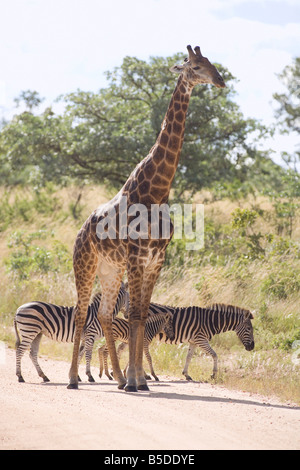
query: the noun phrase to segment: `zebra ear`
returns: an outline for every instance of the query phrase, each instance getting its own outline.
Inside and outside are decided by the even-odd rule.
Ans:
[[[249,311],[246,311],[244,315],[244,318],[247,319],[254,319],[254,318],[253,314]]]

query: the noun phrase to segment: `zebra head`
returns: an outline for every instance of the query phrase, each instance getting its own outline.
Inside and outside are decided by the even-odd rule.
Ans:
[[[240,321],[235,329],[235,331],[237,335],[242,342],[246,350],[249,351],[253,350],[255,345],[253,333],[253,327],[251,321],[254,318],[251,312],[247,310],[244,310],[242,315],[241,316],[241,321]]]
[[[165,314],[164,313],[165,321],[165,325],[163,328],[163,330],[167,337],[172,341],[175,339],[175,334],[173,324],[173,314],[169,312]]]

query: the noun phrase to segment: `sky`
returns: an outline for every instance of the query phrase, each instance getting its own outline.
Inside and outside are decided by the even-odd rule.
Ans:
[[[277,75],[300,54],[300,0],[190,0],[186,2],[179,0],[0,0],[0,117],[10,118],[16,111],[14,100],[22,90],[35,90],[45,99],[44,106],[52,104],[59,95],[79,90],[96,92],[107,84],[104,72],[120,65],[125,56],[134,56],[145,61],[151,56],[170,56],[178,52],[185,52],[187,44],[199,45],[204,56],[227,67],[238,81],[235,85],[237,93],[235,100],[246,118],[255,118],[267,125],[275,122],[274,111],[276,104],[272,97],[273,93],[285,91]],[[284,150],[292,153],[297,143],[296,135],[282,136],[278,134],[263,145],[274,150],[274,160],[279,162],[279,153]]]

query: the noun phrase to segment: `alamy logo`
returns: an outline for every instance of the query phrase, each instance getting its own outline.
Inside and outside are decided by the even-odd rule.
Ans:
[[[127,196],[121,196],[117,206],[112,206],[106,209],[103,205],[103,216],[97,225],[96,233],[99,239],[140,239],[169,239],[174,227],[174,233],[173,237],[176,239],[186,239],[186,250],[201,250],[204,246],[204,204],[195,204],[193,213],[193,204],[174,204],[170,206],[167,204],[152,204],[150,210],[144,205],[139,203],[128,205]]]

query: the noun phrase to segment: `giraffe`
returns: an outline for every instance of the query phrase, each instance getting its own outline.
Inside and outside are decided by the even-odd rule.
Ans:
[[[84,325],[95,276],[98,275],[102,289],[102,301],[98,315],[103,328],[112,364],[114,376],[118,383],[118,388],[130,392],[141,390],[149,390],[144,376],[143,363],[143,347],[144,331],[152,292],[165,258],[165,252],[172,235],[172,229],[169,237],[150,237],[150,210],[153,205],[167,204],[171,186],[177,168],[184,137],[185,120],[191,94],[194,86],[198,84],[211,84],[221,88],[225,87],[224,80],[207,58],[202,56],[199,45],[194,48],[187,46],[188,55],[183,64],[174,66],[169,70],[179,75],[178,80],[156,141],[149,153],[135,168],[117,195],[107,203],[97,208],[84,223],[75,240],[73,255],[73,265],[78,299],[77,299],[75,323],[76,329],[68,388],[78,389],[78,356],[81,333]],[[127,384],[119,365],[112,330],[112,314],[125,270],[127,270],[130,304],[128,319],[129,323],[129,365],[127,373]],[[141,206],[146,209],[148,231],[137,237],[130,237],[126,231],[132,220],[132,208]],[[121,216],[121,205],[125,199],[127,212],[125,218],[116,217],[115,236],[109,236],[108,224],[99,235],[99,224],[109,221],[112,214]]]

